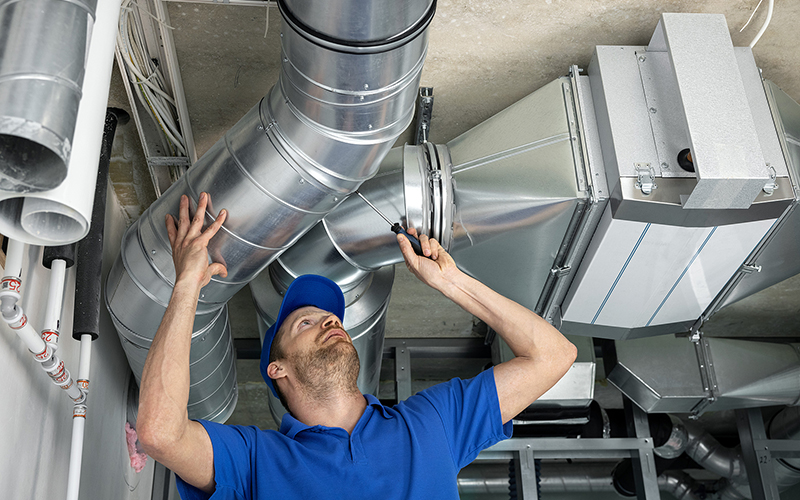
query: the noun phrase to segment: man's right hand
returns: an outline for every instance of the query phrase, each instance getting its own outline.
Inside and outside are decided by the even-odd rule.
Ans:
[[[227,216],[227,211],[223,209],[219,213],[215,221],[206,230],[202,230],[206,209],[211,197],[205,192],[200,195],[194,219],[190,220],[189,215],[189,201],[186,195],[181,195],[179,217],[177,224],[173,216],[168,214],[166,218],[166,225],[171,246],[176,274],[176,283],[185,281],[201,288],[210,282],[211,277],[215,275],[227,277],[227,270],[224,264],[216,262],[209,265],[207,247],[210,240],[222,226]]]

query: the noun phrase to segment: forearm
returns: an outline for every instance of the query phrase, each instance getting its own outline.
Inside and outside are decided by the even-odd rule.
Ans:
[[[192,329],[200,287],[196,284],[178,282],[174,288],[169,304],[151,345],[143,371],[141,381],[138,426],[144,442],[152,445],[159,441],[179,439],[188,423],[187,410],[190,382],[189,361]]]
[[[557,330],[535,313],[519,304],[497,293],[490,288],[459,270],[454,270],[443,280],[434,287],[471,314],[486,322],[508,345],[515,356],[536,359],[546,360],[567,350],[573,349],[572,344]]]

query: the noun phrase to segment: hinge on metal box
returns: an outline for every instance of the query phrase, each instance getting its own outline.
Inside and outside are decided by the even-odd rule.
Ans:
[[[641,190],[643,194],[648,195],[655,189],[657,188],[655,181],[655,171],[650,163],[635,163],[635,167],[637,175],[637,180],[635,186]]]
[[[700,331],[695,331],[690,338],[694,345],[697,357],[703,388],[707,393],[707,397],[702,400],[691,410],[690,419],[697,419],[704,412],[707,407],[718,399],[719,392],[709,344]]]

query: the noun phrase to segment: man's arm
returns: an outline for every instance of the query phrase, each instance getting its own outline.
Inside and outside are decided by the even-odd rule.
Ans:
[[[517,303],[500,295],[478,281],[468,276],[458,268],[452,258],[435,240],[423,235],[419,237],[425,257],[416,255],[407,239],[398,234],[398,241],[407,266],[420,280],[442,293],[465,310],[487,323],[509,346],[516,357],[494,367],[494,373],[503,423],[508,422],[548,390],[563,377],[576,358],[577,350],[561,333],[536,314]],[[413,228],[408,232],[416,236]]]
[[[227,276],[224,265],[217,263],[208,265],[207,243],[222,225],[227,214],[224,210],[220,212],[215,222],[202,232],[202,227],[208,199],[207,193],[202,192],[194,219],[189,221],[188,197],[181,196],[178,226],[169,214],[166,221],[176,272],[176,281],[169,304],[150,348],[141,378],[140,399],[137,423],[137,433],[145,452],[180,476],[184,481],[209,493],[214,491],[213,449],[209,436],[201,424],[188,419],[187,407],[190,387],[190,351],[192,330],[200,289],[208,283],[213,275]]]

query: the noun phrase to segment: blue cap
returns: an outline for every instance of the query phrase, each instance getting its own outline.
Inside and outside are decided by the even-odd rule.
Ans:
[[[316,275],[303,275],[295,279],[286,291],[275,323],[266,331],[262,348],[260,367],[261,374],[268,386],[277,398],[277,394],[272,380],[267,373],[269,362],[271,346],[276,333],[280,328],[285,319],[294,311],[302,307],[312,306],[334,314],[342,321],[344,321],[345,302],[343,294],[339,286],[330,279]]]

